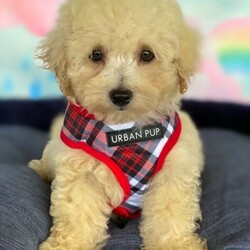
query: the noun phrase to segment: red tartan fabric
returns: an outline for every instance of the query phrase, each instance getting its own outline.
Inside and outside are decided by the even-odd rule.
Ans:
[[[116,125],[109,125],[99,121],[95,120],[93,115],[90,115],[82,108],[70,103],[65,114],[64,123],[61,132],[61,140],[67,145],[72,148],[81,149],[107,165],[113,172],[124,191],[124,202],[117,208],[115,208],[113,212],[126,217],[131,218],[138,216],[140,211],[143,197],[149,186],[149,181],[156,172],[160,170],[168,153],[173,147],[178,140],[181,130],[181,126],[178,114],[176,112],[171,116],[167,116],[159,122],[162,126],[163,134],[162,138],[136,142],[128,145],[108,146],[107,133],[115,131],[124,131],[132,128],[136,128],[138,124],[131,122],[131,123]]]

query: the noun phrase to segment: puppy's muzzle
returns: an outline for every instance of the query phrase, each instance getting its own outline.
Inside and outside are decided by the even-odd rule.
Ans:
[[[118,106],[122,107],[129,104],[133,97],[133,95],[132,91],[128,90],[119,89],[115,89],[110,92],[110,98],[113,103]]]

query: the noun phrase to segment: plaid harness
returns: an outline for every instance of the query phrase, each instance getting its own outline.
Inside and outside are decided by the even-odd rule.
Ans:
[[[109,146],[108,133],[114,133],[112,141],[119,142],[119,132],[129,131],[138,128],[138,124],[132,122],[116,125],[108,125],[100,121],[95,120],[94,116],[88,113],[84,108],[77,106],[73,103],[69,103],[65,115],[64,123],[61,132],[61,140],[68,146],[75,149],[80,149],[84,151],[107,165],[116,177],[124,192],[124,200],[121,205],[113,210],[113,213],[128,218],[134,218],[139,216],[141,208],[143,195],[147,190],[149,186],[149,182],[153,175],[157,173],[162,167],[167,155],[177,142],[181,131],[181,125],[179,117],[177,113],[175,113],[162,119],[157,125],[162,127],[162,138],[144,140],[116,146]],[[128,135],[123,137],[120,136],[120,141],[128,139]],[[135,138],[136,132],[129,137]],[[152,135],[154,130],[150,129]]]

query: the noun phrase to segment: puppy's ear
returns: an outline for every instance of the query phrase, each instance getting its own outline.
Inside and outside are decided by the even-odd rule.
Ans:
[[[181,30],[180,37],[179,46],[180,46],[179,50],[179,54],[177,58],[175,58],[175,63],[177,71],[177,74],[179,78],[180,89],[180,93],[183,94],[187,91],[190,78],[194,73],[199,59],[198,51],[200,39],[200,37],[197,31],[193,29],[184,23]]]
[[[70,19],[65,11],[65,6],[62,6],[60,13],[61,14],[56,26],[45,38],[37,49],[37,58],[43,60],[43,67],[51,70],[55,72],[57,80],[59,83],[60,88],[64,95],[69,96],[73,96],[73,93],[70,80],[67,74],[67,70],[69,66],[69,62],[68,62],[66,54],[67,38],[70,32],[70,28],[69,24],[64,22]]]
[[[186,70],[183,64],[182,66],[182,62],[180,58],[176,58],[174,62],[177,70],[177,74],[179,81],[179,89],[181,94],[183,94],[187,91],[188,87],[189,79],[191,75],[191,71],[190,73],[187,69]]]

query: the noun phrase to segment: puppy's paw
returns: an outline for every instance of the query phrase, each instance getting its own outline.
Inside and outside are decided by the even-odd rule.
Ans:
[[[173,248],[169,248],[167,249],[180,250],[195,250],[206,250],[208,249],[206,241],[202,240],[198,235],[194,235],[194,236],[183,238],[184,239],[174,243]]]
[[[40,245],[39,244],[38,250],[49,250],[56,249],[52,247],[49,243],[45,242],[43,243]]]
[[[33,160],[29,162],[28,167],[32,169],[39,175],[42,177],[41,175],[43,174],[42,171],[43,173],[42,169],[42,165],[40,160]]]
[[[97,246],[93,246],[93,243],[91,244],[92,246],[91,246],[87,243],[82,243],[78,242],[75,238],[75,240],[72,238],[68,240],[64,238],[50,236],[47,240],[40,245],[39,244],[38,250],[101,250],[101,247],[104,245]]]
[[[39,244],[38,250],[66,250],[68,249],[64,247],[59,244],[57,243],[59,242],[53,241],[53,238],[51,237],[49,238],[44,242],[40,245]]]
[[[43,168],[43,166],[41,160],[31,160],[33,161],[29,162],[29,168],[33,169],[42,179],[48,182],[50,182],[48,177]]]
[[[39,245],[38,249],[41,250],[66,250],[73,249],[71,250],[75,249],[78,250],[78,248],[76,249],[77,248],[72,248],[68,245],[70,244],[65,244],[68,243],[63,240],[60,243],[60,237],[56,238],[51,236],[52,237],[49,237],[46,241]]]
[[[204,242],[199,236],[194,235],[196,236],[187,237],[180,239],[174,239],[160,240],[157,242],[152,242],[152,244],[148,245],[143,245],[141,249],[142,250],[188,250],[207,250],[208,248],[205,240]]]

